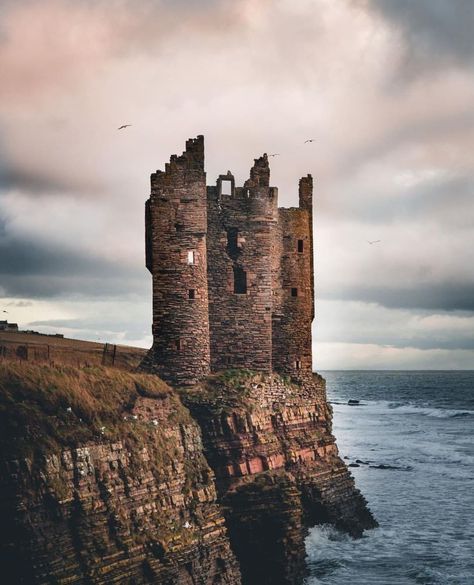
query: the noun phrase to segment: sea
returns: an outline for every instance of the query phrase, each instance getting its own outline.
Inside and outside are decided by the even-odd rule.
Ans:
[[[365,533],[362,539],[355,540],[326,525],[312,528],[306,542],[309,575],[305,585],[474,585],[474,371],[327,371],[321,373],[326,378],[328,399],[332,403],[334,415],[334,432],[341,455],[348,464],[358,486],[381,527]],[[350,405],[348,400],[360,402]]]

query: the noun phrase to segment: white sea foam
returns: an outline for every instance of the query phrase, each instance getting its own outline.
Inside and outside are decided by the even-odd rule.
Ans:
[[[308,564],[310,573],[306,585],[474,585],[474,559],[471,552],[474,539],[474,504],[472,482],[474,476],[473,403],[474,373],[459,372],[439,373],[339,373],[327,375],[334,412],[334,431],[341,454],[347,457],[347,462],[364,461],[370,463],[350,469],[381,527],[368,533],[360,540],[348,539],[329,527],[321,526],[312,530],[307,541]],[[393,466],[391,470],[373,469],[380,464]],[[348,398],[360,400],[359,405],[348,405]]]

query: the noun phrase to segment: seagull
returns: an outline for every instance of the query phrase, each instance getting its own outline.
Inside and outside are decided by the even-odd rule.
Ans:
[[[3,313],[8,313],[8,311],[4,310],[3,309]]]
[[[368,243],[372,245],[373,244],[381,242],[381,240],[376,240],[374,241],[368,241]]]
[[[129,124],[124,124],[123,126],[122,124],[119,128],[118,126],[118,130],[124,129],[133,125]]]
[[[303,143],[310,143],[316,141],[316,139],[308,139]]]
[[[279,153],[275,153],[273,154],[269,154],[268,157],[280,156],[280,155]]]

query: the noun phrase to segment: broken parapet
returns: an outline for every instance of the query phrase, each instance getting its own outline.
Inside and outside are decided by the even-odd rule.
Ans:
[[[154,372],[174,384],[192,384],[209,373],[233,367],[250,369],[267,373],[274,371],[298,377],[312,372],[311,325],[314,313],[312,214],[312,179],[310,175],[300,180],[300,204],[298,208],[278,209],[278,189],[270,185],[270,171],[267,154],[255,159],[249,178],[242,187],[236,186],[232,172],[219,175],[215,186],[206,187],[203,136],[186,142],[186,151],[180,156],[173,155],[164,170],[152,174],[150,199],[146,203],[146,250],[147,266],[153,276],[153,345],[141,369]]]

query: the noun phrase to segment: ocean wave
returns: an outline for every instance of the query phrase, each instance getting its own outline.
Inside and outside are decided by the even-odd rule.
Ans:
[[[389,409],[398,411],[396,413],[409,414],[414,414],[437,418],[441,418],[445,419],[450,418],[467,417],[474,416],[474,411],[465,410],[449,409],[422,406],[410,404],[401,405],[390,403],[389,405]]]
[[[366,410],[376,411],[378,415],[390,413],[407,415],[411,414],[443,419],[456,418],[465,418],[474,416],[474,411],[466,409],[452,409],[416,404],[408,402],[378,401],[361,401],[359,406],[366,406]],[[347,406],[347,403],[333,402],[336,406]]]

